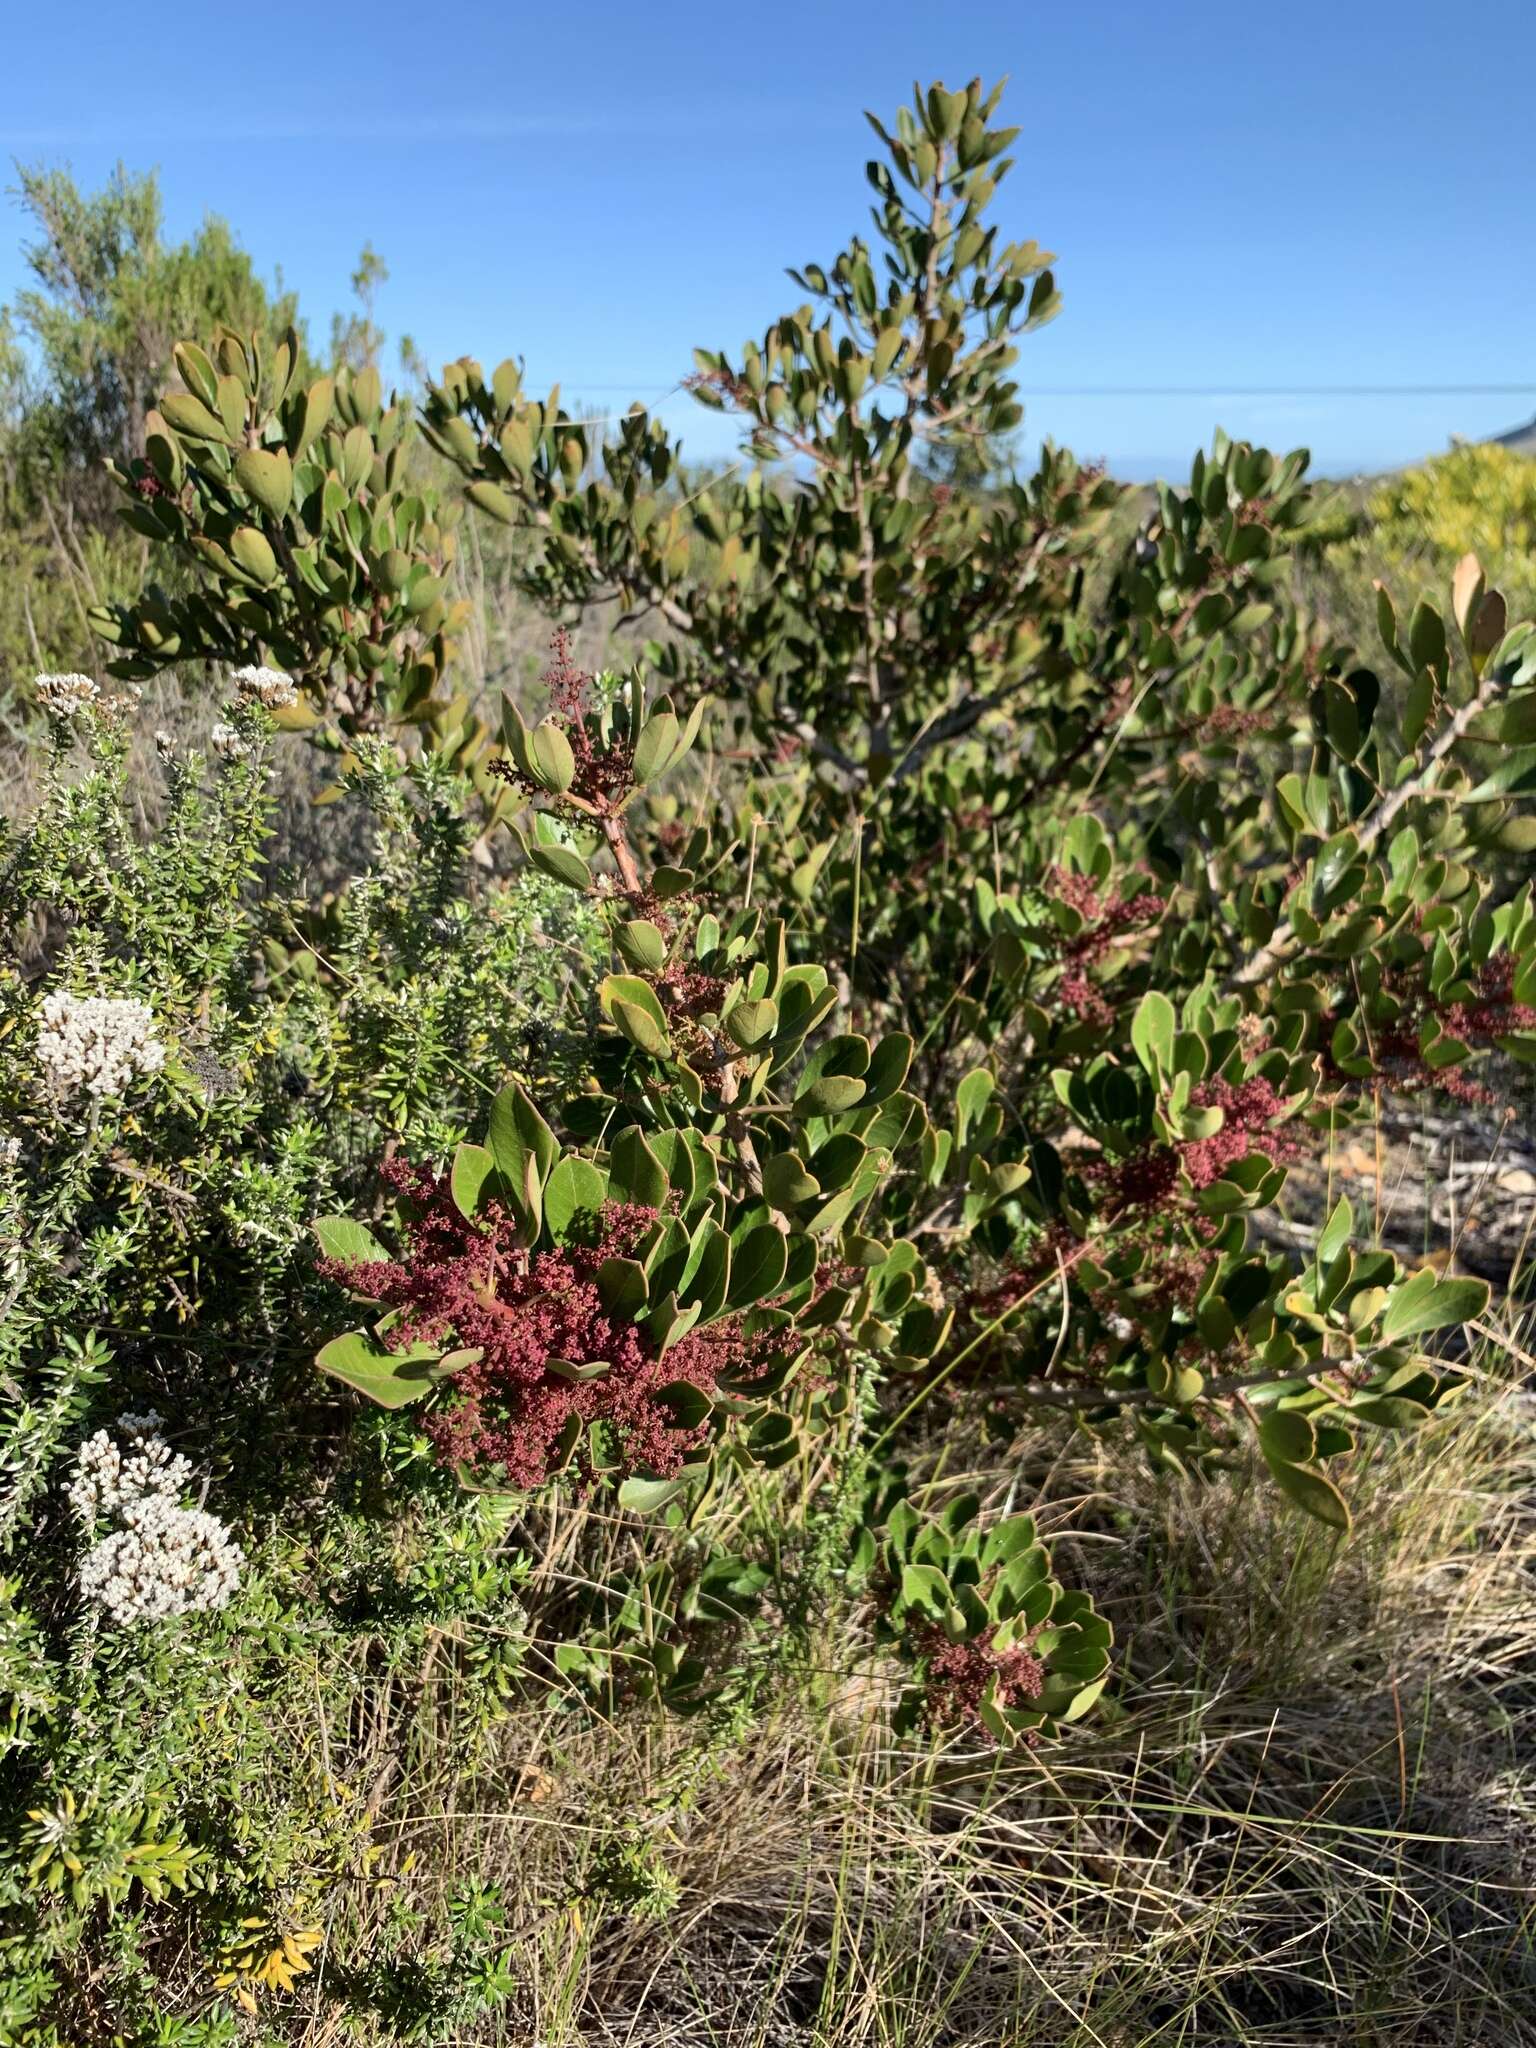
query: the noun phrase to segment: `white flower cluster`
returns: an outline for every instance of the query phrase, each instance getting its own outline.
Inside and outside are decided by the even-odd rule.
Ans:
[[[258,703],[268,710],[287,708],[297,703],[297,691],[291,680],[284,672],[263,666],[246,666],[234,671],[232,680],[240,697],[249,702]]]
[[[99,687],[93,678],[81,673],[37,674],[35,684],[39,699],[47,710],[59,717],[68,717],[86,706],[96,705],[100,697]]]
[[[96,1544],[81,1561],[79,1576],[82,1595],[118,1626],[132,1626],[190,1612],[215,1610],[227,1603],[237,1586],[244,1555],[218,1518],[202,1510],[186,1510],[157,1496],[125,1511],[125,1528]]]
[[[251,758],[254,749],[235,726],[225,721],[217,721],[210,730],[209,739],[214,750],[224,759],[230,761],[239,761]]]
[[[189,1487],[193,1475],[191,1464],[158,1434],[163,1418],[153,1409],[142,1414],[125,1413],[118,1418],[117,1429],[129,1439],[126,1453],[107,1430],[99,1430],[82,1445],[67,1496],[74,1513],[87,1528],[145,1498],[158,1495],[174,1501]]]
[[[152,1412],[120,1416],[118,1428],[128,1440],[125,1451],[106,1430],[97,1431],[82,1447],[69,1493],[71,1507],[88,1533],[103,1519],[116,1519],[122,1526],[88,1548],[78,1568],[82,1596],[121,1627],[224,1606],[235,1591],[244,1562],[243,1552],[221,1520],[204,1510],[183,1508],[179,1499],[193,1477],[191,1464],[158,1434],[161,1417]]]
[[[21,1138],[13,1133],[0,1138],[0,1166],[14,1166],[20,1161],[23,1147]]]
[[[43,1022],[37,1040],[37,1058],[50,1089],[60,1097],[84,1089],[97,1096],[119,1094],[135,1076],[153,1074],[165,1064],[165,1046],[155,1037],[153,1016],[146,1005],[138,1000],[78,996],[62,989],[47,996],[42,1005]]]

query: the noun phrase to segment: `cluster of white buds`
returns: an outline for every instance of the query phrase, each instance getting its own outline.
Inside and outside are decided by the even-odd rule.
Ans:
[[[36,1054],[46,1082],[55,1095],[65,1096],[83,1089],[96,1096],[119,1095],[134,1077],[155,1073],[165,1064],[165,1048],[154,1033],[154,1019],[148,1007],[138,1000],[80,996],[59,989],[44,998]]]
[[[21,1137],[12,1133],[0,1138],[0,1167],[10,1167],[16,1165],[21,1158],[23,1147]]]
[[[145,1498],[156,1495],[176,1501],[193,1479],[191,1464],[158,1434],[163,1418],[153,1409],[142,1414],[125,1413],[119,1417],[116,1428],[128,1441],[125,1449],[107,1429],[99,1430],[82,1445],[67,1496],[74,1513],[86,1527]]]
[[[289,708],[298,701],[298,693],[290,677],[282,671],[263,666],[246,666],[233,671],[232,681],[239,696],[245,701],[259,704],[268,710]]]
[[[225,721],[218,721],[210,729],[209,738],[211,746],[224,759],[230,761],[240,761],[250,759],[255,749],[235,726]]]
[[[58,717],[67,718],[85,707],[97,705],[100,698],[99,686],[91,676],[76,672],[36,675],[35,684],[39,700],[48,711]]]
[[[193,1478],[192,1466],[159,1435],[160,1416],[152,1412],[120,1416],[117,1429],[128,1441],[121,1447],[108,1430],[97,1431],[82,1447],[69,1491],[70,1504],[88,1536],[102,1519],[114,1519],[122,1526],[91,1545],[80,1560],[79,1579],[82,1596],[121,1627],[224,1606],[235,1591],[245,1560],[241,1549],[220,1519],[201,1508],[184,1508],[179,1499]]]

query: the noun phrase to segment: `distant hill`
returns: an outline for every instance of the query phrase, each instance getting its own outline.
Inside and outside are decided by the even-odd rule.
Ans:
[[[1506,447],[1519,454],[1536,457],[1536,417],[1524,425],[1497,436],[1491,437],[1491,444]]]

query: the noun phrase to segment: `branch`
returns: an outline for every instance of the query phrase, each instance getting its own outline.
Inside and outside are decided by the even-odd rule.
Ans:
[[[1386,797],[1379,807],[1355,828],[1360,852],[1368,852],[1393,823],[1408,803],[1430,792],[1440,765],[1458,742],[1463,739],[1475,718],[1492,703],[1499,678],[1491,671],[1485,675],[1473,697],[1457,711],[1430,750],[1422,768],[1409,781]],[[1266,978],[1288,959],[1295,930],[1289,918],[1280,923],[1268,942],[1230,977],[1228,987],[1248,987]]]

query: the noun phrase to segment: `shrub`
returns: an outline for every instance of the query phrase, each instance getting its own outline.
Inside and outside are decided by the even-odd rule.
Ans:
[[[456,1773],[519,1686],[572,1721],[655,1699],[699,1719],[676,1799],[743,1739],[775,1678],[815,1690],[827,1640],[845,1634],[903,1672],[893,1730],[1003,1746],[1065,1743],[1114,1678],[1110,1621],[1044,1546],[1016,1443],[1044,1415],[1199,1484],[1254,1472],[1335,1537],[1372,1437],[1415,1429],[1468,1394],[1459,1331],[1487,1307],[1487,1287],[1360,1242],[1342,1199],[1286,1254],[1249,1237],[1295,1160],[1369,1114],[1383,1087],[1466,1100],[1536,1053],[1536,907],[1498,862],[1528,841],[1536,644],[1469,556],[1453,572],[1449,610],[1379,601],[1379,669],[1295,609],[1292,571],[1332,527],[1305,464],[1219,438],[1131,535],[1115,535],[1113,483],[1054,448],[1026,482],[974,461],[1018,424],[1014,343],[1056,309],[1050,259],[987,224],[1012,135],[977,85],[916,95],[870,167],[879,240],[793,274],[806,298],[740,354],[701,353],[697,395],[739,417],[752,466],[685,494],[666,432],[637,410],[603,449],[508,365],[449,364],[414,420],[362,375],[298,390],[293,355],[227,333],[181,351],[128,507],[185,580],[100,619],[126,685],[175,657],[291,673],[304,713],[252,679],[224,711],[215,769],[172,758],[164,826],[148,846],[127,829],[122,762],[131,703],[59,683],[43,695],[90,751],[77,780],[61,745],[43,812],[8,848],[7,914],[39,970],[6,986],[5,1104],[21,1138],[6,1187],[26,1226],[15,1260],[12,1534],[34,1532],[6,1654],[43,1670],[15,1692],[16,1786],[41,1786],[7,1863],[22,1966],[81,2031],[91,1987],[63,1963],[91,1913],[127,1910],[115,1981],[170,1982],[157,1942],[261,2012],[316,1969],[429,1700]],[[246,1554],[226,1605],[109,1635],[80,1610],[79,1526],[57,1512],[71,1451],[151,1398]],[[625,674],[585,675],[558,632],[543,717],[443,702],[458,614],[447,580],[461,497],[510,536],[520,586],[562,615],[614,597],[666,624],[667,641]],[[371,821],[372,857],[330,900],[263,869],[272,724],[301,724]],[[277,1794],[271,1729],[182,1784],[162,1763],[210,1715],[226,1659],[277,1720],[295,1714],[305,1599],[320,1607],[321,1692],[376,1775],[363,1799],[313,1746]],[[382,2025],[458,2025],[441,1980],[402,1974],[376,1925],[327,1980]],[[592,1894],[663,1916],[680,1894],[648,1837],[618,1817],[592,1862]],[[988,1438],[1015,1472],[1000,1509],[965,1487],[963,1455]],[[434,1927],[439,1953],[498,1939],[483,1899]],[[138,1684],[152,1734],[130,1752],[107,1718]],[[381,1683],[397,1707],[385,1760],[365,1741]],[[486,2008],[509,1993],[499,1961],[471,1987]],[[498,1614],[501,1655],[459,1623]]]
[[[1536,461],[1513,450],[1492,444],[1469,444],[1399,474],[1377,490],[1368,505],[1377,544],[1405,560],[1426,554],[1447,565],[1467,553],[1479,555],[1494,576],[1528,586],[1536,549]]]

